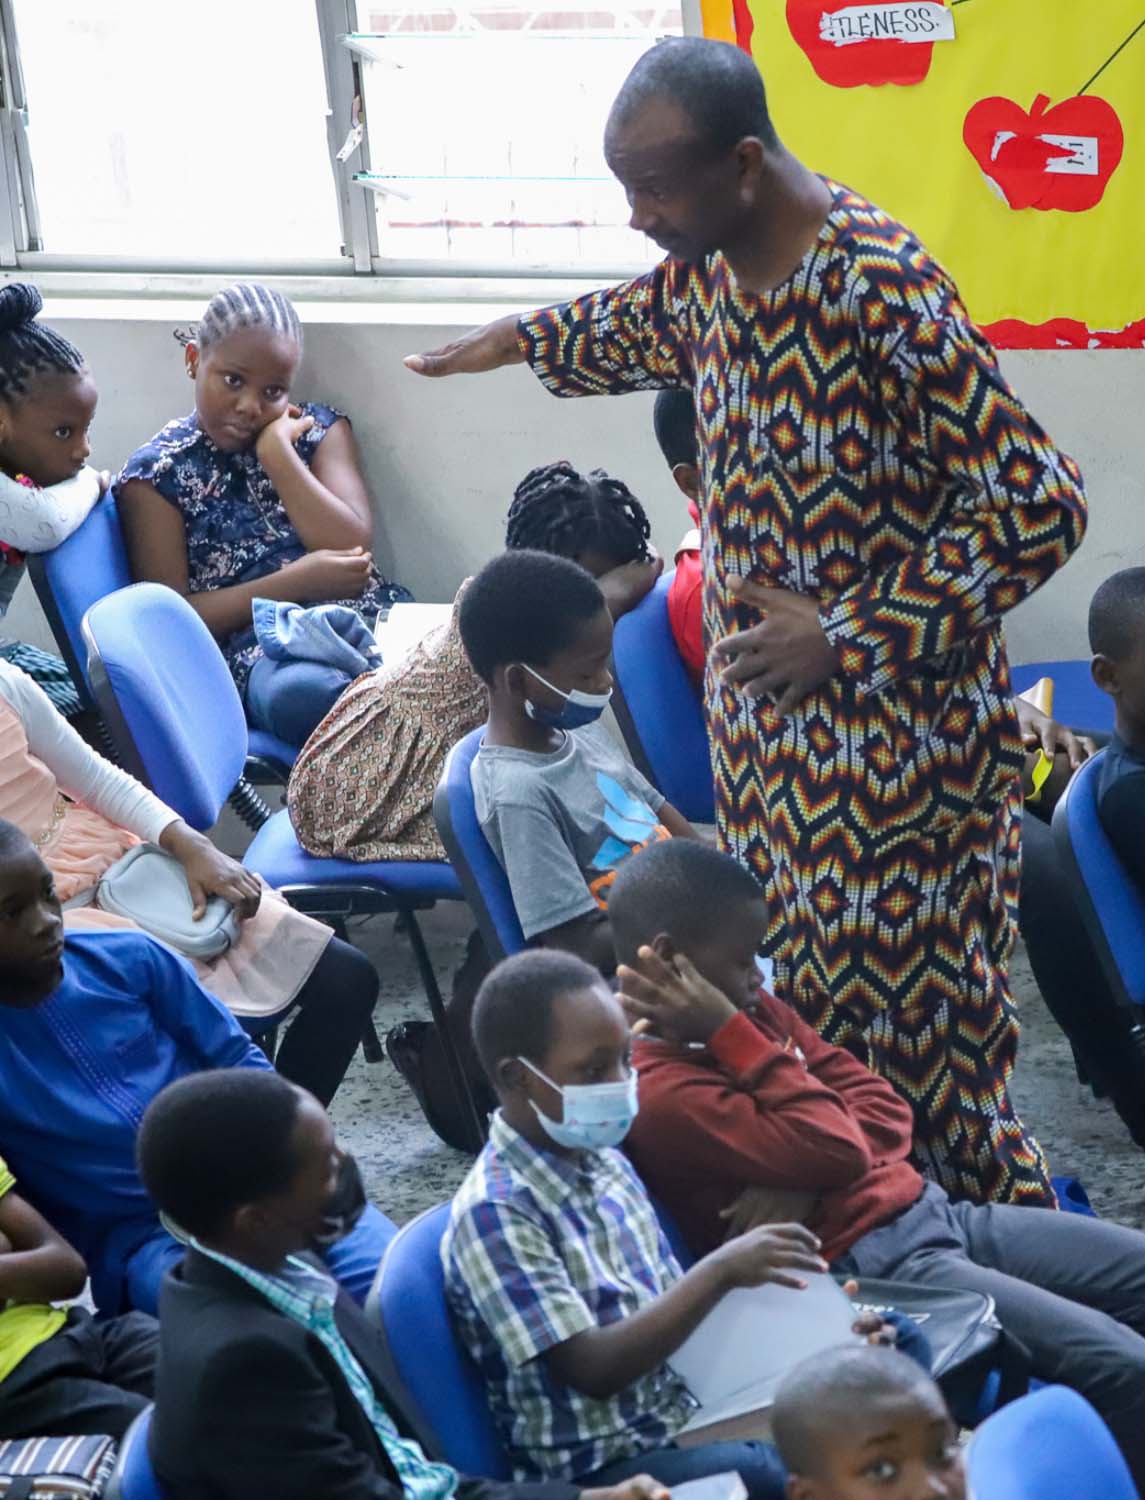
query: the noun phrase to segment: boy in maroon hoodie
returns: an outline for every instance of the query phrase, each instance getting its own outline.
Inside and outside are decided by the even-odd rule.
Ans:
[[[761,991],[756,957],[768,922],[761,888],[735,861],[694,840],[671,840],[645,850],[621,866],[609,906],[624,1008],[642,1032],[635,1048],[640,1108],[625,1147],[651,1192],[676,1218],[697,1255],[756,1223],[799,1216],[820,1238],[824,1257],[842,1274],[983,1291],[993,1297],[1004,1326],[1030,1350],[1037,1378],[1074,1386],[1099,1410],[1116,1437],[1141,1489],[1145,1476],[1145,1233],[1078,1215],[1010,1205],[954,1203],[911,1164],[911,1110],[888,1085],[844,1051],[824,1041],[783,1003]]]

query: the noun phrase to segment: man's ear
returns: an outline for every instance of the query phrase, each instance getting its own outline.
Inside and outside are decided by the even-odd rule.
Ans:
[[[186,344],[184,349],[185,367],[190,378],[196,378],[199,360],[199,348],[193,340]]]
[[[672,467],[672,474],[675,484],[688,500],[694,503],[698,503],[700,492],[700,479],[699,470],[696,465],[687,463],[678,463]]]
[[[650,945],[658,957],[667,963],[671,963],[679,950],[671,937],[666,933],[660,933],[654,937]]]
[[[501,1058],[496,1067],[496,1087],[499,1092],[514,1093],[524,1090],[526,1079],[526,1069],[519,1059],[511,1057]]]
[[[764,160],[766,149],[762,141],[757,137],[749,136],[741,139],[734,148],[737,161],[737,169],[741,196],[748,202],[754,201],[759,191],[761,181],[765,172]]]
[[[267,1218],[264,1207],[258,1202],[241,1205],[233,1214],[228,1229],[240,1237],[257,1236],[265,1232],[267,1225]]]
[[[528,697],[528,676],[523,666],[518,663],[512,663],[499,666],[494,669],[492,688],[506,692],[512,697],[519,700]]]
[[[1091,661],[1091,675],[1096,685],[1104,692],[1115,698],[1120,695],[1120,684],[1117,664],[1109,657],[1099,653],[1094,656]]]

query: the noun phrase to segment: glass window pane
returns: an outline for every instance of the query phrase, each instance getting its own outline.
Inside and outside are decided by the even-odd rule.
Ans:
[[[28,98],[29,136],[46,251],[156,258],[224,259],[337,257],[341,239],[326,134],[326,99],[315,0],[15,0],[15,12]]]
[[[589,0],[560,0],[560,9],[488,1],[463,10],[432,0],[413,0],[413,7],[400,10],[359,4],[359,19],[370,28],[354,38],[355,50],[369,59],[363,68],[373,179],[382,190],[376,193],[381,254],[388,259],[438,258],[525,265],[596,263],[635,267],[654,264],[663,252],[627,227],[628,206],[603,157],[603,128],[612,99],[633,63],[658,37],[682,33],[680,2],[639,7]]]

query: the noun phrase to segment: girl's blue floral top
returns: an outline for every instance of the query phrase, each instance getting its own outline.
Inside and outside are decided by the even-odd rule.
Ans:
[[[185,527],[190,593],[208,592],[265,577],[304,555],[307,551],[270,479],[251,448],[237,452],[224,452],[207,436],[194,413],[172,421],[132,455],[116,479],[115,493],[130,480],[144,480],[180,512]],[[251,625],[219,642],[240,692],[244,691],[251,668],[261,653]],[[342,601],[371,619],[379,610],[413,597],[403,586],[387,581],[375,570],[361,597]],[[301,412],[314,418],[314,425],[295,443],[295,451],[309,468],[320,443],[343,414],[321,403],[303,403]]]

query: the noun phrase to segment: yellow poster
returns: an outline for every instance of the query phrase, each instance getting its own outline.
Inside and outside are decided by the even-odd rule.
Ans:
[[[862,193],[911,228],[954,276],[972,315],[1001,347],[1145,347],[1145,0],[738,0],[702,0],[707,34],[738,40],[760,65],[777,129],[786,145],[806,163]]]

